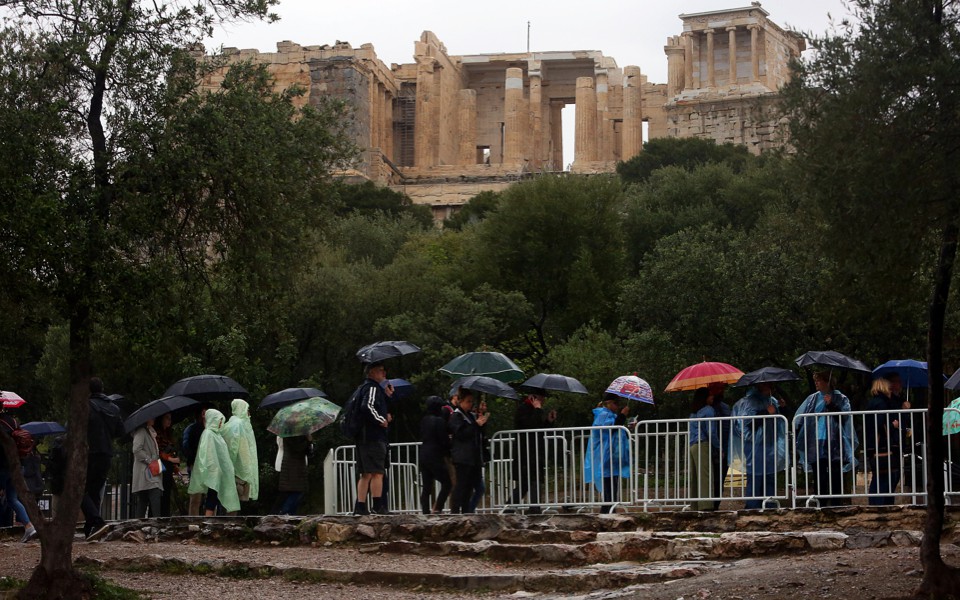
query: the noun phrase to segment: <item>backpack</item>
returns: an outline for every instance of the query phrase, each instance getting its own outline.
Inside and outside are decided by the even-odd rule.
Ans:
[[[353,393],[353,394],[343,407],[338,416],[341,433],[348,439],[353,440],[359,439],[364,430],[363,416],[361,412],[362,408],[362,404],[358,397],[363,385]]]
[[[36,445],[33,436],[27,431],[20,427],[12,428],[8,422],[3,421],[7,428],[16,445],[19,457],[22,458],[29,456],[33,453]]]

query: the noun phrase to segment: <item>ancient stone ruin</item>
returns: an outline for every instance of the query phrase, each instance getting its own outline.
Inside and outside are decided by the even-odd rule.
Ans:
[[[573,173],[613,173],[616,164],[641,152],[646,122],[646,137],[698,137],[746,145],[754,154],[781,145],[774,109],[780,87],[789,77],[789,62],[806,48],[802,37],[777,26],[757,1],[747,7],[681,15],[682,33],[667,38],[668,82],[650,83],[637,66],[618,67],[615,60],[596,50],[451,55],[435,34],[426,30],[415,44],[414,63],[385,65],[369,43],[356,48],[345,42],[321,46],[303,46],[287,41],[279,43],[276,54],[224,48],[229,61],[249,60],[267,64],[281,90],[297,83],[307,91],[300,101],[315,104],[324,95],[344,99],[354,109],[350,132],[362,155],[351,175],[383,184],[408,194],[416,203],[432,205],[436,218],[442,218],[483,190],[500,190],[529,174],[564,171],[561,108],[571,104],[577,105]],[[205,82],[213,90],[222,82],[222,72]]]

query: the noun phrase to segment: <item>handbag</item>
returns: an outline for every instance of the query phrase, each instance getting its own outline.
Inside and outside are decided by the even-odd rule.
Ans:
[[[166,470],[161,460],[159,458],[148,463],[147,468],[148,472],[152,477],[156,477],[162,473]]]

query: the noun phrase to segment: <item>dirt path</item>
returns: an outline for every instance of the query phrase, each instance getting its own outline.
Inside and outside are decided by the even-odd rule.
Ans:
[[[119,585],[144,592],[151,598],[222,600],[265,600],[306,597],[367,600],[427,598],[437,600],[468,598],[582,598],[592,600],[635,598],[659,600],[786,598],[857,599],[901,598],[909,594],[920,582],[918,549],[888,547],[803,554],[706,563],[701,573],[667,582],[633,585],[624,588],[572,594],[520,592],[469,592],[385,587],[372,580],[369,585],[350,585],[335,583],[295,583],[276,576],[268,579],[238,579],[209,575],[150,573],[133,573],[108,569],[101,574]],[[546,569],[524,564],[501,564],[483,559],[366,554],[352,548],[279,547],[264,545],[245,548],[217,547],[192,543],[76,543],[75,555],[94,559],[133,558],[152,555],[189,560],[238,560],[331,569],[461,574],[465,575],[542,573]],[[4,542],[0,546],[4,558],[0,574],[27,579],[39,557],[39,545]],[[960,567],[960,547],[945,544],[943,554],[949,563]]]

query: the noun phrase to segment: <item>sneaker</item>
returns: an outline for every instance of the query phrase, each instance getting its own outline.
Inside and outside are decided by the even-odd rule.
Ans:
[[[20,541],[22,543],[26,543],[35,538],[38,534],[36,527],[31,526],[26,529],[24,534]]]
[[[97,541],[101,539],[110,529],[110,524],[105,523],[99,527],[95,529],[86,537],[86,541],[91,542]]]

